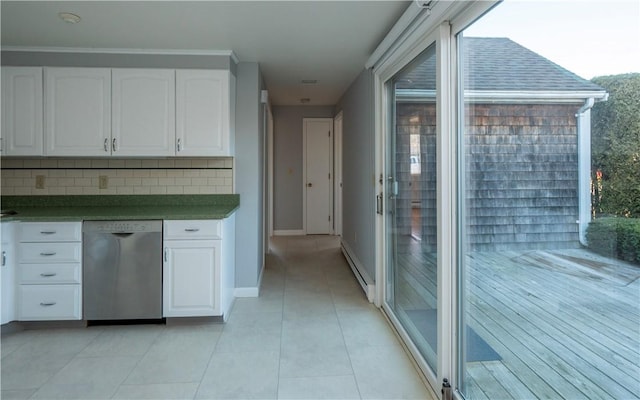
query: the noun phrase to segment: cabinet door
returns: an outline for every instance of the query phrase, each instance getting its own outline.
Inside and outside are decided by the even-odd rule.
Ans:
[[[163,69],[112,69],[112,156],[175,156],[175,71]]]
[[[230,116],[229,71],[223,70],[176,70],[176,120],[177,156],[230,156]]]
[[[163,271],[163,317],[206,316],[220,315],[219,304],[219,286],[220,241],[210,241],[206,240],[192,241],[186,240],[182,241],[165,241]]]
[[[2,67],[2,126],[1,151],[2,155],[31,156],[43,156],[43,87],[42,68],[36,67]]]
[[[111,151],[111,69],[93,68],[45,68],[45,155],[52,156],[102,156],[109,155]]]

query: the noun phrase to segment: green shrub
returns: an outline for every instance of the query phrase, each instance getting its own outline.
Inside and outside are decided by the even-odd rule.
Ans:
[[[605,89],[609,94],[608,101],[596,103],[592,110],[592,178],[594,194],[592,198],[593,211],[597,214],[604,214],[635,218],[640,217],[640,73],[596,77],[592,81]]]
[[[640,219],[632,218],[621,218],[609,217],[596,219],[589,224],[586,235],[589,249],[597,253],[608,256],[635,263],[640,264]]]

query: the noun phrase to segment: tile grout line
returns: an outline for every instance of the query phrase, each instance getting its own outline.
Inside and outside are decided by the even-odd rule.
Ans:
[[[35,390],[29,398],[31,399],[47,384],[58,374],[65,368],[70,365],[73,361],[77,359],[79,354],[86,348],[95,340],[104,333],[104,329],[101,328],[99,333],[82,348],[75,353],[68,362],[54,373],[44,382]],[[43,335],[39,332],[38,336]]]
[[[223,334],[226,327],[224,322],[222,328],[222,329],[222,330],[217,337],[215,345],[213,347],[211,354],[207,363],[204,369],[203,370],[200,380],[193,396],[193,399],[196,399],[197,397],[207,372],[210,366],[216,352],[216,349],[218,345],[219,341]],[[232,310],[230,311],[233,311],[233,307]]]
[[[286,261],[286,256],[289,250],[289,240],[288,237],[285,241],[285,248],[283,249],[283,253],[282,265],[284,269],[283,274],[282,302],[281,309],[281,313],[282,315],[280,325],[280,346],[278,360],[278,371],[276,385],[276,399],[280,399],[280,379],[282,359],[282,353],[284,337],[285,305],[286,298],[287,278],[288,273],[289,269],[289,265]]]
[[[136,363],[123,380],[118,386],[115,392],[109,397],[112,398],[117,394],[121,387],[127,380],[136,369],[150,350],[155,342],[165,333],[166,329],[166,325],[165,325],[159,328],[163,331],[154,338],[154,339],[149,345],[147,349],[144,354],[140,355],[138,360]]]
[[[356,390],[357,388],[359,398],[362,399],[362,394],[360,389],[360,385],[356,376],[351,357],[344,333],[343,327],[338,310],[336,307],[335,298],[332,290],[329,289],[331,296],[338,323],[342,337],[345,348],[345,351],[349,360],[349,364],[351,369],[353,379],[356,385]],[[323,272],[326,280],[326,273]]]

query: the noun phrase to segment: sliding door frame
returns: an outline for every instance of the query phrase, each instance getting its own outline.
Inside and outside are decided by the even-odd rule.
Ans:
[[[456,34],[470,23],[492,7],[498,1],[470,1],[466,2],[437,2],[427,11],[420,13],[391,48],[386,51],[374,65],[374,91],[376,146],[375,152],[377,185],[376,192],[383,200],[381,211],[376,218],[376,289],[375,304],[383,310],[395,328],[429,384],[436,398],[441,398],[440,389],[445,378],[456,388],[458,384],[458,275],[460,258],[458,246],[460,220],[458,214],[459,209],[458,144],[459,114],[458,76]],[[386,162],[387,138],[391,133],[389,109],[393,100],[389,98],[388,81],[432,43],[436,44],[437,171],[437,239],[438,259],[437,270],[438,324],[437,375],[428,365],[386,302],[387,275],[386,220],[388,192],[386,182],[388,174]],[[461,397],[454,390],[454,398]]]
[[[451,298],[448,294],[452,286],[450,251],[445,250],[452,247],[452,194],[457,188],[451,184],[453,176],[451,171],[449,158],[452,142],[451,127],[456,125],[451,120],[449,105],[452,97],[450,79],[450,27],[448,23],[443,23],[424,36],[420,43],[391,68],[386,69],[376,76],[377,89],[376,93],[380,97],[381,135],[378,139],[381,156],[385,161],[388,148],[388,136],[394,134],[393,127],[389,126],[393,119],[390,113],[393,100],[389,98],[389,82],[397,72],[435,42],[436,49],[436,101],[437,117],[436,127],[437,137],[436,141],[437,153],[437,247],[438,251],[437,272],[438,331],[437,374],[429,367],[394,314],[392,307],[387,303],[386,280],[389,274],[387,261],[389,256],[385,240],[387,236],[385,219],[388,208],[383,204],[383,214],[377,221],[382,237],[378,237],[381,269],[382,276],[378,275],[377,282],[386,282],[382,285],[376,285],[380,289],[379,298],[382,308],[402,338],[432,388],[437,389],[444,378],[451,380],[451,354],[453,334],[452,328],[452,309]],[[391,173],[383,160],[381,172],[383,178],[380,187],[383,203],[388,201],[390,195],[387,191],[386,178]]]

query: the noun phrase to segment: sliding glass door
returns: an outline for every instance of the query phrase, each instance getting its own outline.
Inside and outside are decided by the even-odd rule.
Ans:
[[[560,56],[576,51],[568,27],[584,36],[584,21],[601,21],[599,3],[546,2],[543,8],[536,2],[434,2],[402,43],[376,70],[380,134],[377,158],[381,166],[379,180],[384,206],[379,205],[378,233],[383,307],[437,393],[448,379],[455,399],[640,399],[640,253],[637,241],[640,211],[638,191],[640,150],[636,125],[630,123],[638,114],[638,73],[590,78],[579,77],[577,68],[590,66],[607,72],[603,65],[573,64]],[[629,23],[628,15],[637,14],[638,5],[623,3],[610,30]],[[608,60],[600,48],[591,46],[592,59]],[[541,32],[541,19],[557,25]],[[629,40],[620,34],[608,43]],[[544,34],[548,40],[532,41]]]
[[[588,80],[576,75],[580,66],[554,54],[573,54],[573,33],[583,34],[581,28],[587,19],[602,20],[600,3],[546,2],[545,20],[552,9],[554,22],[547,27],[554,37],[547,43],[538,43],[525,39],[540,35],[540,5],[533,2],[504,2],[457,34],[460,81],[460,191],[459,321],[458,390],[466,399],[640,399],[640,255],[637,241],[625,248],[631,230],[640,228],[638,186],[640,182],[638,129],[615,121],[628,121],[637,116],[640,108],[615,107],[630,100],[629,92],[618,88],[631,87],[631,75],[609,76]],[[606,59],[596,46],[592,46],[589,60]],[[594,64],[592,73],[610,70]],[[626,19],[622,12],[614,24],[623,24]]]
[[[436,45],[432,44],[387,83],[389,102],[389,132],[386,149],[387,173],[383,180],[386,187],[386,211],[385,220],[386,230],[387,278],[386,305],[410,338],[433,371],[437,373],[438,335],[438,280],[437,211],[436,194],[437,188],[436,153]]]

